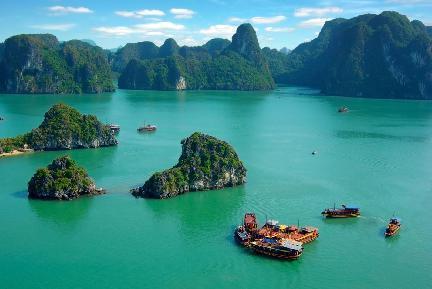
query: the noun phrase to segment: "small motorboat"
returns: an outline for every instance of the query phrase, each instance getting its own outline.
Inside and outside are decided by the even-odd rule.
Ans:
[[[137,131],[140,132],[151,132],[156,130],[158,128],[154,125],[149,124],[138,128]]]
[[[313,152],[312,150],[312,155],[317,155],[318,153],[318,151],[314,150]]]
[[[0,116],[0,121],[4,120],[4,118]]]
[[[360,216],[360,210],[358,206],[352,205],[342,205],[341,204],[342,208],[336,208],[334,205],[334,208],[329,208],[324,210],[321,214],[326,217],[329,218],[345,218],[356,217]]]
[[[338,111],[340,113],[344,113],[349,112],[349,111],[348,107],[344,106],[343,106],[339,108]]]
[[[401,219],[397,217],[392,217],[389,221],[388,225],[384,234],[386,236],[384,237],[389,237],[393,236],[400,230],[401,224]]]
[[[248,246],[250,241],[251,241],[251,234],[248,232],[247,231],[244,226],[238,226],[235,231],[234,234],[234,239],[240,244],[244,246]]]

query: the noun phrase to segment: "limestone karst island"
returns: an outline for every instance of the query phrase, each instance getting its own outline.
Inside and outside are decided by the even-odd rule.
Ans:
[[[432,218],[431,170],[432,154],[432,6],[431,0],[358,0],[298,1],[258,0],[122,1],[43,0],[37,1],[2,1],[0,8],[0,289],[213,288],[234,289],[288,288],[431,289],[432,236],[426,222]]]

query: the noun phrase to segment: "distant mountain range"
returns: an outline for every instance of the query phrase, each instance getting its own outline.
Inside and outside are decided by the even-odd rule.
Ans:
[[[359,97],[386,98],[432,99],[432,27],[423,25],[420,21],[410,21],[407,17],[394,12],[384,12],[378,15],[368,14],[349,19],[335,19],[327,22],[316,39],[300,45],[292,51],[286,48],[279,50],[260,47],[253,27],[247,23],[239,26],[231,41],[217,38],[197,47],[179,46],[174,39],[168,39],[159,47],[148,41],[128,44],[116,50],[103,50],[90,40],[76,40],[59,43],[55,36],[46,34],[34,35],[18,35],[10,38],[0,45],[0,91],[8,93],[95,93],[114,90],[112,75],[118,75],[118,88],[169,90],[192,89],[259,90],[274,89],[275,83],[308,86],[318,88],[325,94]]]

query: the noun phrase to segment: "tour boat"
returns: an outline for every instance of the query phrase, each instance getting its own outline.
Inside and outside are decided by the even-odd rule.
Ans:
[[[348,107],[344,106],[342,108],[341,106],[338,110],[339,113],[345,113],[349,111]]]
[[[138,130],[137,128],[138,132],[149,132],[154,131],[158,128],[154,125],[152,125],[148,124],[138,128]]]
[[[120,125],[114,124],[110,124],[109,126],[110,130],[114,133],[118,133],[120,130]]]
[[[324,210],[321,214],[326,217],[329,218],[343,218],[356,217],[360,216],[360,210],[358,206],[352,205],[342,205],[342,208],[329,208]]]
[[[300,242],[304,244],[309,243],[317,239],[319,235],[318,228],[310,226],[302,227],[300,228],[294,225],[286,226],[288,225],[279,224],[278,221],[272,220],[268,220],[264,226],[259,230],[257,232],[257,236],[279,239],[288,239]]]
[[[389,222],[385,232],[385,237],[389,237],[395,235],[399,230],[401,226],[401,219],[397,217],[392,217]]]
[[[250,242],[250,248],[256,253],[280,259],[291,259],[291,260],[299,258],[303,252],[303,247],[301,242],[294,241],[289,239],[282,239],[280,240],[268,238],[263,238],[261,239],[257,239]]]

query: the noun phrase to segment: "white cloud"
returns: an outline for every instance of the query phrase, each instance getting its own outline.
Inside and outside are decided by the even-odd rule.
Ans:
[[[233,22],[240,23],[247,22],[248,20],[248,19],[236,17],[230,17],[228,20],[228,22]]]
[[[86,7],[80,7],[62,6],[51,6],[47,9],[57,15],[64,14],[74,13],[81,14],[85,14],[92,13],[94,12],[90,9]]]
[[[342,13],[344,9],[337,7],[327,7],[317,8],[303,7],[305,8],[300,8],[295,10],[294,15],[296,17],[321,17],[328,14],[333,14]]]
[[[163,16],[166,14],[162,11],[160,10],[156,10],[142,9],[144,10],[128,11],[116,11],[115,14],[116,14],[123,17],[132,18],[140,18],[148,16]]]
[[[267,27],[266,26],[265,31],[270,32],[291,32],[295,30],[294,28],[290,27]]]
[[[69,23],[70,24],[46,24],[36,25],[32,25],[31,28],[42,30],[61,31],[67,31],[76,26],[77,25],[73,24]]]
[[[178,19],[187,19],[192,18],[195,13],[195,12],[189,9],[179,8],[172,8],[171,10],[170,8],[170,13],[176,16],[173,16]]]
[[[299,25],[299,26],[304,28],[315,27],[322,27],[325,23],[327,21],[331,20],[331,18],[313,18],[308,20],[302,21]]]
[[[141,34],[150,36],[161,35],[166,35],[165,32],[160,31],[177,31],[185,29],[185,25],[177,24],[170,22],[163,21],[161,22],[148,23],[142,24],[138,24],[130,27],[126,26],[116,26],[106,27],[108,26],[97,27],[92,30],[99,32],[106,35],[120,36],[124,36],[134,34]]]
[[[279,15],[280,16],[268,17],[260,17],[262,16],[252,17],[249,21],[255,24],[271,24],[280,22],[285,20],[286,18],[285,16]]]
[[[209,27],[206,29],[201,29],[199,32],[204,35],[212,37],[215,37],[230,38],[236,31],[237,26],[220,24],[218,25],[213,25]]]
[[[94,31],[109,35],[117,36],[121,36],[128,35],[134,33],[134,31],[132,28],[124,26],[119,26],[109,27],[103,26],[101,27],[97,27],[93,29]]]

